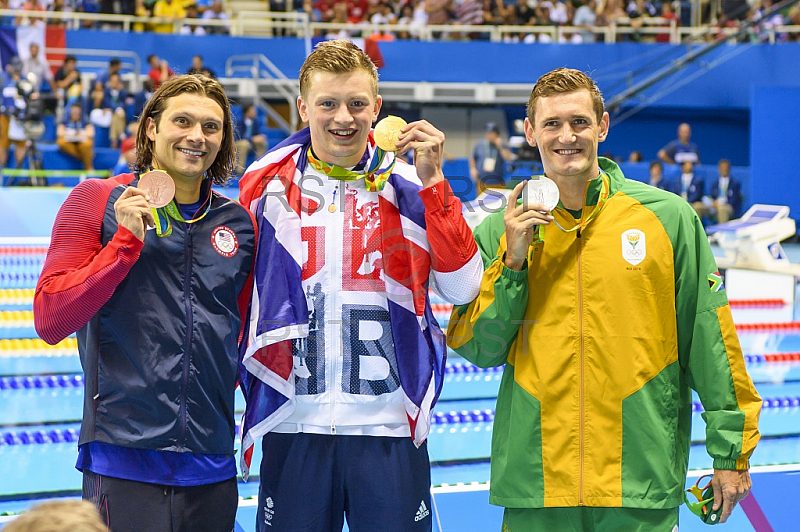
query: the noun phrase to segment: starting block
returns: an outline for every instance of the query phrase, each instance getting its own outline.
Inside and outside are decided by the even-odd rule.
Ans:
[[[789,217],[790,210],[788,206],[757,204],[751,207],[741,218],[707,228],[710,242],[718,244],[724,253],[723,257],[716,257],[718,267],[722,269],[735,268],[760,270],[800,275],[800,264],[791,264],[780,242],[795,235],[796,229],[795,221]]]

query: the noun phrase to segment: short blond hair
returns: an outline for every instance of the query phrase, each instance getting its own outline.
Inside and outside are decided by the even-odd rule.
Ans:
[[[103,523],[96,507],[87,501],[75,499],[47,501],[36,505],[3,527],[3,532],[109,532],[107,526]]]
[[[534,122],[535,106],[539,98],[552,96],[555,94],[566,93],[581,90],[589,90],[598,124],[602,119],[605,109],[603,97],[595,82],[586,74],[578,70],[566,68],[559,68],[545,74],[538,79],[532,90],[527,107],[527,113],[529,121]]]
[[[320,42],[306,59],[301,67],[299,75],[300,94],[303,98],[307,97],[313,74],[317,72],[327,72],[337,74],[350,73],[357,70],[362,70],[368,73],[371,79],[371,85],[373,97],[377,98],[378,90],[378,74],[377,69],[371,59],[359,48],[348,40],[341,39]]]

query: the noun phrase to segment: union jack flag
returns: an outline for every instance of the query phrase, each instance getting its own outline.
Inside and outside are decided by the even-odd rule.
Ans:
[[[240,464],[244,479],[248,478],[255,441],[289,416],[294,409],[295,385],[291,341],[308,336],[308,307],[301,281],[303,262],[300,215],[303,209],[315,209],[319,206],[311,199],[303,196],[299,184],[306,166],[310,136],[307,128],[288,138],[250,166],[240,181],[240,202],[251,210],[257,220],[259,236],[246,345],[240,360],[240,380],[247,403],[242,426],[242,455]],[[442,388],[446,351],[445,337],[434,318],[427,295],[431,258],[426,234],[425,210],[419,195],[422,186],[395,170],[379,195],[383,263],[390,320],[396,350],[399,376],[412,437],[416,445],[421,445],[427,437],[430,425],[430,413]],[[371,135],[364,163],[376,154]]]

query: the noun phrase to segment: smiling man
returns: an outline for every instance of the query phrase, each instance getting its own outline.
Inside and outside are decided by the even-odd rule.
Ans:
[[[475,243],[442,171],[443,134],[424,120],[403,126],[396,148],[401,153],[413,150],[415,167],[376,147],[371,128],[381,109],[376,68],[367,56],[349,41],[326,41],[308,56],[301,70],[298,111],[309,127],[288,138],[251,166],[240,181],[242,203],[256,215],[260,235],[248,346],[243,363],[244,387],[248,401],[244,422],[243,457],[247,468],[256,439],[263,435],[257,530],[327,532],[342,530],[345,514],[350,531],[431,531],[430,472],[426,442],[432,409],[441,389],[446,348],[441,330],[432,315],[428,294],[429,285],[451,302],[466,303],[476,297],[482,269]]]
[[[629,531],[676,530],[688,463],[692,413],[692,388],[698,393],[704,409],[707,451],[713,460],[714,509],[721,509],[721,523],[750,489],[749,458],[759,438],[757,425],[761,402],[747,373],[725,292],[702,225],[691,207],[677,195],[626,179],[615,162],[597,156],[598,144],[608,137],[610,120],[596,84],[580,71],[562,68],[545,74],[535,84],[528,104],[525,128],[527,141],[540,149],[545,174],[558,188],[561,200],[549,216],[541,205],[518,203],[524,183],[514,189],[507,210],[490,215],[474,232],[485,266],[480,297],[470,304],[454,308],[448,331],[448,345],[481,367],[505,365],[493,429],[490,502],[505,507],[503,529],[512,532],[535,530],[624,530]]]
[[[84,404],[77,468],[83,472],[83,497],[95,503],[109,528],[115,531],[160,531],[179,530],[231,532],[238,503],[234,451],[234,391],[237,379],[238,345],[244,329],[243,315],[252,287],[251,272],[255,249],[255,224],[247,209],[211,190],[212,183],[225,184],[235,168],[232,122],[227,98],[219,83],[203,76],[186,75],[166,81],[144,108],[137,137],[137,171],[102,180],[87,180],[74,188],[57,215],[45,264],[35,293],[34,308],[36,330],[43,339],[53,344],[76,332],[85,381]],[[153,169],[162,171],[161,189],[167,191],[166,205],[151,207],[147,191],[139,188],[141,174]]]

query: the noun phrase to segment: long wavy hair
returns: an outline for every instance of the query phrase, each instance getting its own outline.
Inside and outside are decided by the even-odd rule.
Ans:
[[[234,139],[233,123],[229,101],[221,84],[217,81],[203,75],[194,74],[175,77],[168,80],[156,91],[146,105],[139,120],[139,126],[136,139],[137,158],[136,167],[140,172],[152,165],[154,149],[153,142],[147,136],[147,119],[152,118],[158,128],[162,114],[166,108],[170,98],[183,94],[196,94],[208,97],[218,103],[223,112],[222,140],[218,154],[206,174],[216,185],[225,185],[231,178],[236,168],[236,153]]]

